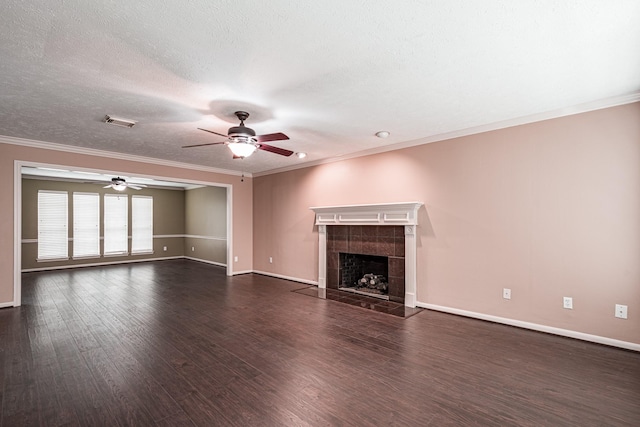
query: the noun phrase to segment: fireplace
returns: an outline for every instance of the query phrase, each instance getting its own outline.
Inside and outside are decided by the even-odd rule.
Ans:
[[[417,211],[423,204],[418,202],[371,205],[354,205],[311,208],[316,214],[319,238],[319,274],[318,287],[337,290],[345,287],[344,267],[341,263],[348,254],[362,256],[369,260],[364,262],[384,263],[378,258],[386,258],[386,271],[366,271],[362,273],[383,276],[388,280],[386,294],[380,293],[386,299],[402,303],[408,307],[415,307],[416,269],[416,255],[417,247],[415,230],[417,223]],[[362,277],[354,279],[347,275],[347,283],[366,278]],[[380,278],[370,277],[367,279],[376,281]],[[373,268],[370,263],[368,269]]]
[[[388,257],[371,255],[348,253],[339,253],[340,267],[339,289],[345,291],[361,294],[387,300],[389,299],[388,267]]]
[[[379,274],[387,277],[388,289],[385,294],[391,301],[405,303],[405,231],[403,226],[351,225],[328,226],[326,233],[326,246],[327,262],[326,275],[327,279],[326,287],[330,289],[339,289],[345,286],[341,261],[349,254],[358,255],[362,265],[358,268],[359,277],[353,279],[358,280],[362,279],[364,274]],[[373,268],[376,271],[365,271]],[[369,290],[360,291],[374,293]],[[385,263],[384,267],[379,264]]]

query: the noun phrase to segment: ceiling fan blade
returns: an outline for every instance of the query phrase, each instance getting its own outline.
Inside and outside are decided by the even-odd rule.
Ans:
[[[271,133],[273,134],[259,135],[254,138],[259,142],[266,142],[282,140],[288,140],[289,138],[288,136],[282,133]]]
[[[289,150],[264,144],[259,144],[258,147],[259,149],[277,154],[285,156],[291,156],[294,152]]]
[[[190,145],[182,146],[182,148],[190,148],[204,146],[217,145],[221,144],[225,144],[225,142],[216,142],[214,143],[209,143]]]
[[[111,188],[112,186],[110,183],[109,185],[102,187],[105,188]]]
[[[227,138],[229,136],[227,135],[221,134],[217,132],[201,128],[197,128],[197,129],[214,134]]]
[[[127,187],[135,190],[140,190],[143,188],[139,186],[134,184],[128,184]]]

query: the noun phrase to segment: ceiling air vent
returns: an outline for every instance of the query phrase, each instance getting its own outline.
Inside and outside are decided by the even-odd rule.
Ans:
[[[129,119],[119,118],[107,115],[106,115],[104,119],[105,123],[123,127],[132,128],[137,122]]]

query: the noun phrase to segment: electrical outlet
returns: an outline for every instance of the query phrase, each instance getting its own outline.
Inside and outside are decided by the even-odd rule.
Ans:
[[[269,263],[273,263],[273,258],[271,257],[269,257]]]
[[[566,309],[573,309],[573,306],[572,297],[563,297],[563,308]]]
[[[615,307],[615,317],[618,318],[623,319],[627,319],[627,309],[628,309],[627,305],[616,304]]]
[[[167,251],[167,246],[164,246],[163,249],[163,251]]]
[[[511,289],[507,288],[503,288],[503,298],[509,300],[511,299]]]
[[[234,258],[234,262],[238,262],[238,256],[235,256]]]
[[[195,251],[195,247],[192,246],[191,249],[192,252]]]

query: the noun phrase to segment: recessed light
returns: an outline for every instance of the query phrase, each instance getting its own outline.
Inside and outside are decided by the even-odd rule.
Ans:
[[[380,132],[376,132],[375,135],[380,138],[388,138],[386,137],[390,136],[390,132],[386,131],[378,131]]]
[[[298,152],[297,151],[296,156],[301,159],[306,157],[307,155],[306,153],[302,152]]]

